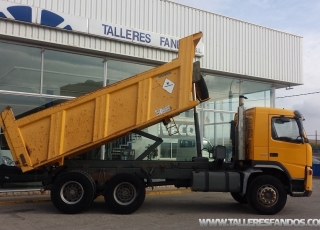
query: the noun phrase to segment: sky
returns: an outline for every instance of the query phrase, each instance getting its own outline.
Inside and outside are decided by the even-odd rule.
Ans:
[[[296,86],[289,90],[281,89],[276,89],[276,107],[295,110],[299,110],[303,115],[305,119],[304,125],[306,132],[310,139],[314,139],[317,131],[317,139],[320,140],[320,0],[195,0],[172,0],[172,1],[225,16],[289,33],[303,37],[303,77],[304,85]],[[278,98],[286,96],[285,98]]]

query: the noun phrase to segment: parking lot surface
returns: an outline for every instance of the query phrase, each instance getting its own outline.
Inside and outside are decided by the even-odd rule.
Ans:
[[[63,214],[56,210],[51,202],[41,202],[9,204],[0,205],[0,229],[28,229],[39,230],[75,229],[79,230],[84,229],[131,229],[135,230],[148,229],[246,229],[295,229],[308,229],[309,227],[295,226],[291,227],[275,226],[244,227],[234,226],[200,226],[199,219],[238,219],[243,220],[268,218],[297,220],[306,219],[320,219],[320,179],[315,179],[313,185],[314,192],[311,197],[297,198],[289,197],[285,208],[278,214],[271,216],[258,215],[254,212],[246,205],[239,204],[232,199],[229,193],[217,193],[191,192],[177,194],[169,193],[155,194],[147,196],[143,205],[138,211],[130,215],[116,215],[111,213],[102,199],[98,197],[86,212],[80,214],[70,215]],[[319,229],[319,227],[311,227],[313,229]]]

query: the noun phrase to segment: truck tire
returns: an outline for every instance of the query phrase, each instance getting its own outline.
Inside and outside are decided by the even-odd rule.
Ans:
[[[282,210],[286,203],[287,197],[287,193],[285,188],[282,182],[276,178],[272,176],[267,175],[263,175],[257,177],[251,181],[248,187],[247,192],[247,199],[249,206],[260,214],[267,215],[272,215],[277,213]]]
[[[107,205],[111,210],[113,212],[117,214],[130,214],[134,212],[140,208],[144,201],[146,193],[145,187],[146,187],[143,181],[135,175],[126,173],[122,173],[112,177],[110,181],[106,185],[104,196],[105,201]]]
[[[237,192],[232,192],[230,193],[234,200],[241,204],[245,204],[249,203],[247,201],[246,195],[243,196],[241,195]]]
[[[94,181],[91,176],[87,173],[83,171],[69,171],[59,175],[53,184],[51,191],[51,198],[52,202],[57,209],[62,212],[68,214],[74,214],[82,212],[86,210],[90,206],[94,199],[96,192],[96,187]]]

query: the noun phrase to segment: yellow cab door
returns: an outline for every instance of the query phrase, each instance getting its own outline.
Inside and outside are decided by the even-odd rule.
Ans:
[[[296,120],[293,116],[289,116],[269,115],[269,152],[268,157],[270,162],[278,162],[285,167],[291,176],[292,179],[305,178],[305,167],[307,162],[305,151],[306,153],[306,145],[302,143],[302,138],[300,137],[298,124]]]

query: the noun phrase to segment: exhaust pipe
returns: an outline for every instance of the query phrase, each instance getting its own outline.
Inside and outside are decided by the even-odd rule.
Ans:
[[[239,99],[238,115],[237,130],[237,150],[236,159],[239,160],[245,160],[245,137],[246,125],[245,116],[244,99],[248,99],[245,96],[241,95],[240,94]]]

